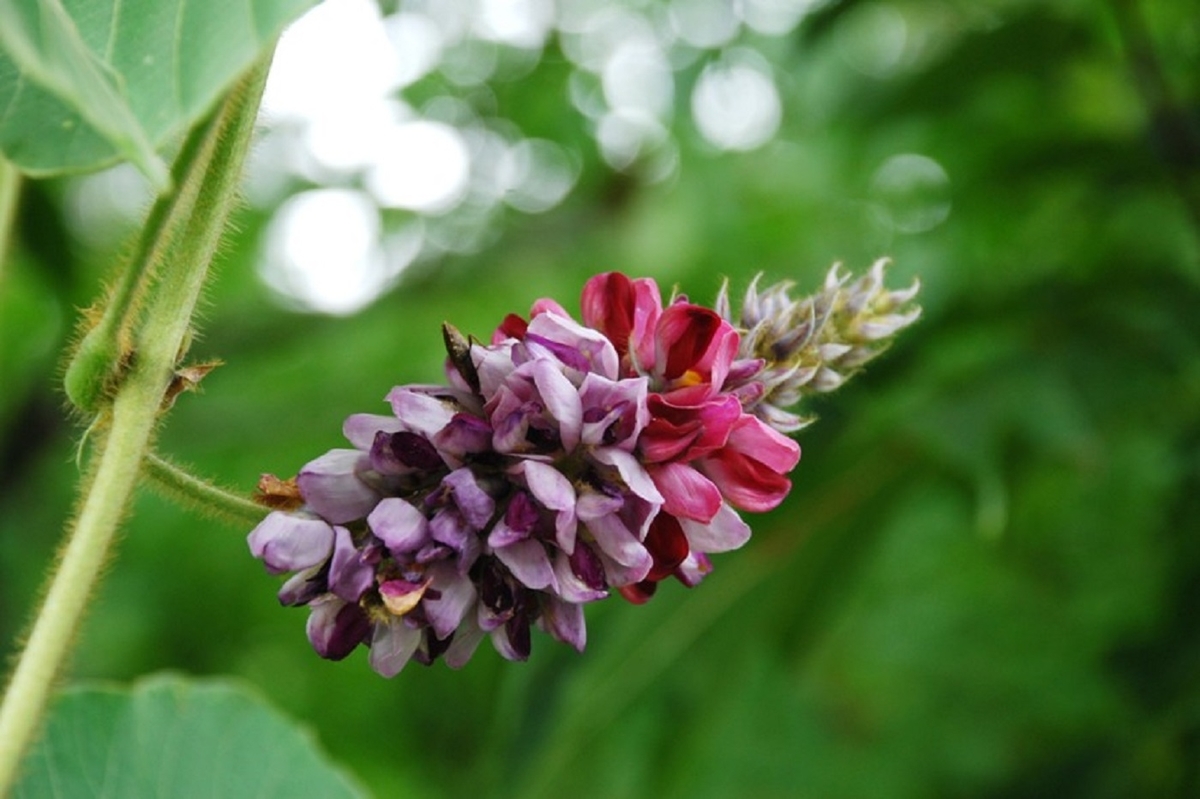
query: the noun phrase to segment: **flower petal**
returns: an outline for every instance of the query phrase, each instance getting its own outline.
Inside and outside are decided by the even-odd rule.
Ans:
[[[382,582],[379,586],[379,593],[385,607],[393,615],[397,617],[405,616],[414,609],[426,593],[431,581],[427,579],[419,583],[401,579],[393,579]]]
[[[570,453],[578,446],[581,436],[583,411],[582,404],[578,390],[553,362],[545,359],[534,362],[533,377],[535,384],[548,412],[558,423],[559,435],[564,452]]]
[[[536,590],[550,589],[555,590],[557,586],[553,569],[548,558],[544,544],[534,539],[526,539],[494,550],[495,555],[512,573],[515,578],[529,588]]]
[[[695,587],[713,568],[711,562],[704,553],[694,551],[676,568],[675,575],[686,587]]]
[[[524,460],[515,468],[518,473],[523,475],[530,491],[540,504],[552,511],[566,511],[574,509],[576,502],[576,493],[570,481],[554,465],[532,460]]]
[[[329,590],[347,602],[357,602],[365,591],[373,585],[375,572],[373,564],[365,562],[360,551],[355,546],[348,529],[341,526],[334,526],[335,538],[328,579],[329,583]]]
[[[321,657],[332,660],[342,660],[371,634],[371,624],[362,609],[356,604],[347,603],[331,593],[310,603],[311,612],[306,625],[306,630],[311,644]]]
[[[653,564],[653,559],[647,554],[645,561],[634,566],[622,565],[602,551],[599,554],[601,559],[608,584],[619,589],[624,586],[641,582],[645,580]]]
[[[665,499],[662,510],[677,517],[694,519],[706,523],[712,519],[720,509],[722,501],[721,493],[714,483],[694,468],[686,464],[674,462],[653,465],[649,471],[655,484]]]
[[[654,559],[654,563],[646,579],[653,581],[660,581],[671,575],[679,564],[683,562],[689,553],[689,543],[678,519],[668,513],[660,512],[651,525],[645,540],[645,546]]]
[[[395,618],[374,625],[374,632],[371,640],[369,661],[372,668],[382,676],[389,678],[398,674],[409,661],[418,648],[423,636],[423,630],[409,626],[401,619]]]
[[[467,616],[477,597],[476,589],[470,579],[460,574],[452,564],[443,561],[432,564],[427,572],[431,579],[431,587],[437,591],[438,595],[436,599],[427,594],[423,600],[422,605],[429,623],[438,639],[445,639],[459,627]]]
[[[560,547],[569,552],[574,548],[577,527],[576,514],[576,492],[570,481],[552,465],[527,459],[516,466],[515,472],[523,475],[530,492],[540,504],[555,513],[555,531],[556,539]]]
[[[594,591],[603,591],[606,585],[603,563],[592,548],[587,543],[579,542],[576,547],[574,552],[567,557],[571,573],[588,588]]]
[[[278,593],[278,599],[282,605],[294,607],[308,604],[319,596],[328,592],[327,576],[321,567],[314,567],[298,572],[288,579],[280,589]]]
[[[473,529],[465,520],[460,512],[453,508],[442,508],[434,516],[429,525],[429,532],[434,541],[449,547],[458,554],[457,561],[460,572],[466,573],[480,552],[481,542]],[[423,552],[418,554],[418,562],[428,553]],[[438,559],[445,556],[439,554]]]
[[[531,652],[530,621],[523,616],[519,615],[512,618],[492,631],[491,636],[494,648],[506,659],[512,661],[527,661]]]
[[[622,522],[617,514],[591,521],[587,526],[600,550],[621,565],[638,570],[648,570],[652,563],[652,557],[645,547]]]
[[[730,551],[741,547],[751,536],[751,528],[728,503],[722,503],[720,510],[707,524],[684,518],[680,519],[680,523],[693,551],[707,553]]]
[[[581,325],[565,314],[557,313],[545,313],[537,316],[530,322],[525,339],[535,357],[552,356],[573,373],[572,379],[578,381],[586,373],[597,373],[612,379],[617,378],[619,365],[618,355],[611,341],[600,331]]]
[[[410,385],[394,388],[386,397],[398,419],[404,423],[405,429],[431,438],[446,425],[461,408],[452,390],[443,387]]]
[[[647,403],[649,380],[644,377],[616,380],[610,380],[598,374],[591,373],[586,376],[580,387],[579,393],[584,409],[582,435],[583,443],[592,446],[614,446],[631,451],[636,445],[641,432],[650,421],[650,413]]]
[[[366,451],[370,449],[375,438],[376,432],[394,433],[405,429],[403,422],[393,416],[360,413],[352,415],[346,419],[343,425],[343,434],[357,449]]]
[[[380,495],[358,477],[358,472],[369,468],[369,456],[359,450],[349,449],[334,449],[305,465],[297,477],[297,485],[307,505],[316,513],[332,524],[343,524],[365,517],[380,499]]]
[[[367,518],[367,524],[371,530],[393,554],[398,555],[415,551],[429,541],[428,521],[420,510],[401,498],[389,497],[381,500]]]
[[[655,280],[647,278],[632,280],[618,271],[594,276],[584,287],[581,300],[582,317],[588,326],[600,330],[608,337],[623,360],[627,357],[631,366],[637,371],[649,372],[654,370],[654,331],[662,311],[661,295]]]
[[[495,500],[480,487],[472,471],[467,468],[461,468],[452,472],[443,479],[442,485],[451,490],[455,504],[468,524],[475,530],[482,530],[487,526],[495,509]]]
[[[485,399],[490,400],[516,368],[513,351],[517,341],[510,339],[489,346],[473,345],[471,349],[471,357],[480,381],[480,393]]]
[[[275,574],[291,571],[305,570],[323,563],[331,554],[334,543],[334,532],[332,527],[323,520],[276,511],[269,514],[248,536],[247,540],[253,556],[262,560],[269,571]]]
[[[485,634],[476,621],[473,614],[467,614],[460,625],[454,633],[454,637],[443,657],[449,668],[460,669],[469,661]]]
[[[780,433],[752,415],[744,414],[731,431],[727,446],[752,456],[756,460],[777,472],[785,474],[795,468],[800,458],[800,447],[794,440]]]
[[[785,498],[791,487],[791,482],[785,475],[797,462],[800,456],[799,445],[755,417],[747,414],[735,427],[727,446],[700,461],[698,466],[719,488],[724,498],[736,508],[759,513],[774,508]]]
[[[478,454],[489,451],[492,439],[492,429],[485,419],[467,413],[458,413],[433,437],[432,442],[444,458],[449,455],[456,465],[469,454]]]
[[[625,484],[634,495],[654,505],[661,505],[665,500],[652,476],[634,455],[617,448],[606,447],[593,450],[592,456],[596,461],[615,468]]]
[[[541,620],[547,632],[555,638],[574,647],[579,652],[583,652],[586,645],[586,626],[582,605],[565,602],[554,596],[549,596],[542,603],[543,614]]]
[[[592,520],[619,512],[625,504],[625,499],[620,495],[612,493],[597,491],[585,485],[581,492],[575,509],[578,519],[586,523]]]

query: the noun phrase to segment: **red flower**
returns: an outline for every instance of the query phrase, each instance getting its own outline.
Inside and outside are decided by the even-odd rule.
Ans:
[[[657,285],[651,279],[632,280],[619,273],[606,273],[589,280],[582,294],[584,322],[604,333],[619,353],[623,376],[643,375],[650,379],[649,422],[638,441],[638,452],[665,501],[644,541],[655,562],[646,580],[621,590],[630,601],[643,602],[652,594],[656,583],[673,574],[691,585],[708,570],[705,553],[734,548],[743,544],[750,531],[734,510],[764,511],[777,506],[791,489],[787,474],[799,461],[799,446],[743,410],[741,396],[723,388],[739,350],[739,335],[732,325],[713,310],[679,299],[664,309]]]

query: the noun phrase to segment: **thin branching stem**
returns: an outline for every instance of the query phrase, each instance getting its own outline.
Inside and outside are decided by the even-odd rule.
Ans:
[[[262,520],[269,510],[249,499],[197,476],[178,465],[155,453],[149,453],[145,459],[144,474],[151,488],[178,503],[241,528],[252,527]]]

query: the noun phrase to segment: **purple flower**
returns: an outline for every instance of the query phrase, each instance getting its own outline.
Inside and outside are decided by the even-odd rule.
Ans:
[[[774,508],[786,495],[800,449],[781,434],[797,421],[785,408],[805,390],[826,390],[882,349],[888,337],[917,317],[906,305],[916,291],[883,291],[881,265],[867,277],[849,287],[835,271],[816,299],[792,302],[785,284],[760,292],[752,285],[737,328],[724,290],[714,311],[676,297],[665,307],[656,283],[612,274],[595,277],[583,291],[584,327],[553,300],[538,300],[529,319],[507,316],[488,345],[473,343],[445,325],[448,385],[399,385],[386,395],[392,414],[354,414],[342,426],[351,448],[334,449],[302,466],[296,479],[267,497],[284,500],[248,535],[249,548],[272,574],[290,574],[278,592],[281,604],[309,607],[308,636],[317,654],[337,661],[364,644],[372,669],[390,678],[412,661],[464,666],[485,637],[507,659],[524,660],[531,654],[534,627],[581,651],[588,640],[583,606],[616,592],[643,603],[669,575],[692,587],[713,568],[707,555],[740,547],[751,534],[738,512]]]

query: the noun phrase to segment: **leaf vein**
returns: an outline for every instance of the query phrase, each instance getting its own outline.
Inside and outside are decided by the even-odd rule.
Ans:
[[[114,0],[112,14],[110,20],[110,27],[104,54],[104,61],[108,64],[112,65],[112,56],[115,48],[120,17],[123,10],[123,4],[124,0]]]
[[[179,0],[175,22],[174,39],[172,44],[173,72],[172,80],[176,111],[177,114],[182,114],[184,110],[182,81],[183,71],[183,66],[181,57],[183,37],[183,22],[186,16],[187,0]]]

